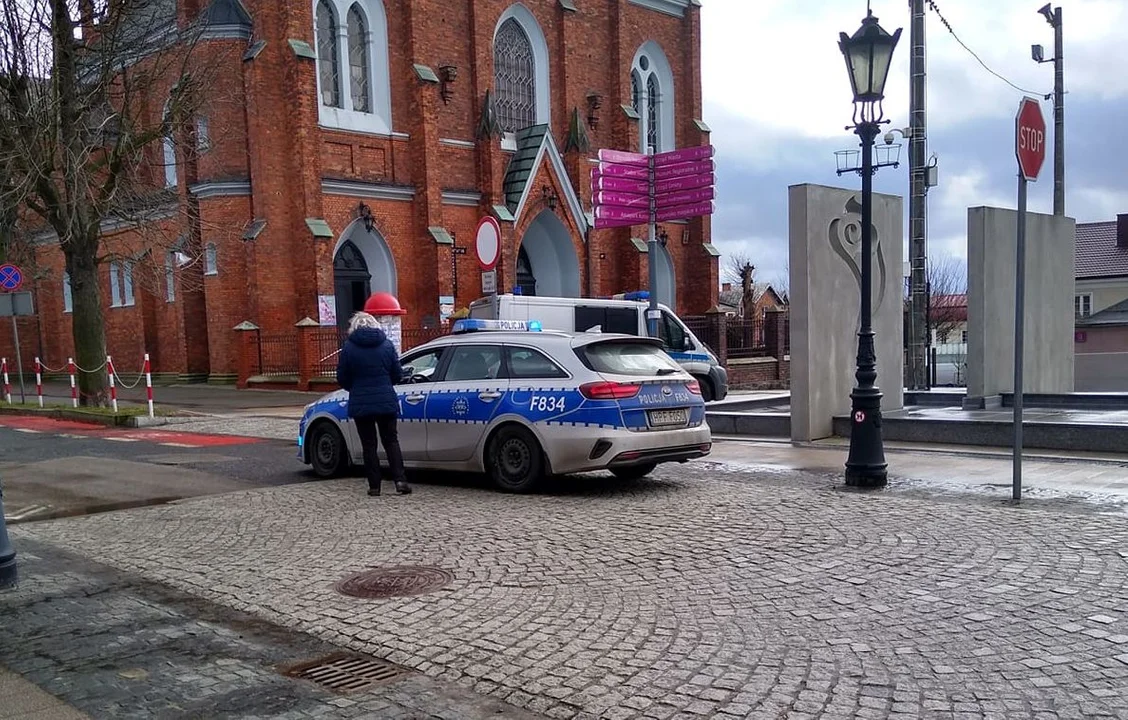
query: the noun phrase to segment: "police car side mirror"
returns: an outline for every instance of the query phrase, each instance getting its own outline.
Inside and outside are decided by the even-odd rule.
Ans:
[[[414,374],[414,370],[413,366],[409,365],[401,366],[401,376],[409,382]]]

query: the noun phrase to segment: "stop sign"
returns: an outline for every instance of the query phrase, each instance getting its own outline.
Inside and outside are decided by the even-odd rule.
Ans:
[[[1016,118],[1016,154],[1021,175],[1028,181],[1036,181],[1044,161],[1046,152],[1046,127],[1039,101],[1026,96],[1021,102]]]

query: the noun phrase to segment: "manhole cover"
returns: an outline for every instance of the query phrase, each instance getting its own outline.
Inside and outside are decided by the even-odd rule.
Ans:
[[[335,588],[337,592],[350,596],[369,599],[419,595],[429,593],[444,587],[453,580],[453,574],[440,568],[416,566],[397,566],[399,567],[378,568],[357,573],[338,582]]]
[[[338,693],[353,693],[385,682],[409,672],[404,668],[372,658],[345,653],[336,653],[326,657],[288,667],[283,670],[284,675],[311,681]]]

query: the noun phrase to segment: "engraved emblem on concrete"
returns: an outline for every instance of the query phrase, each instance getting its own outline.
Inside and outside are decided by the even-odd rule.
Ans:
[[[850,269],[860,288],[861,278],[861,204],[855,197],[851,197],[844,206],[844,214],[832,220],[827,231],[831,246]],[[874,296],[872,309],[875,314],[881,307],[884,299],[887,282],[887,265],[880,232],[873,224],[872,233],[875,262],[873,284]]]

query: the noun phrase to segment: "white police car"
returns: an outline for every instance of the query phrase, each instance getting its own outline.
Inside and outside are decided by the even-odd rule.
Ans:
[[[407,467],[488,473],[501,490],[520,492],[532,490],[543,477],[605,469],[622,478],[641,478],[661,463],[699,458],[710,453],[711,439],[699,383],[664,352],[658,339],[617,334],[541,332],[538,323],[465,319],[456,322],[451,334],[410,350],[401,357],[407,381],[396,387],[400,402],[399,440]],[[340,389],[307,406],[299,425],[297,456],[321,477],[337,476],[364,459],[354,424],[347,418],[347,392]]]

